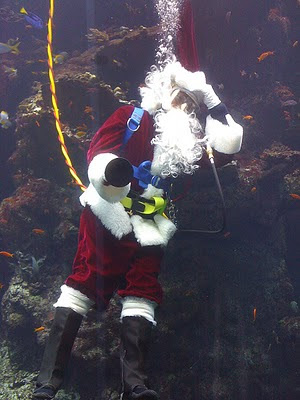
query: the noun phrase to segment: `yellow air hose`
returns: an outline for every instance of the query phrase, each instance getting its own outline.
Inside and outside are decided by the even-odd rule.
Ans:
[[[53,37],[52,32],[53,23],[54,7],[54,0],[50,0],[49,14],[48,25],[48,31],[47,40],[48,44],[47,47],[49,74],[50,85],[50,89],[52,96],[52,100],[53,112],[55,119],[55,123],[59,141],[61,146],[61,150],[65,159],[65,161],[69,169],[69,171],[75,182],[84,192],[86,190],[86,186],[82,183],[75,170],[73,166],[66,147],[62,131],[57,102],[55,82],[54,77],[53,64],[52,41]]]

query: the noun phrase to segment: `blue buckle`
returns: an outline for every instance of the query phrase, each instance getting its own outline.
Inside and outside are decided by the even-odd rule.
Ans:
[[[128,129],[129,129],[133,132],[137,131],[139,129],[140,125],[140,123],[135,120],[131,117],[130,117],[127,122],[127,125]],[[131,123],[135,125],[135,129],[133,126],[133,129],[130,125]]]
[[[151,185],[155,187],[159,188],[160,183],[161,179],[159,176],[155,175],[153,177],[152,175],[151,181]]]

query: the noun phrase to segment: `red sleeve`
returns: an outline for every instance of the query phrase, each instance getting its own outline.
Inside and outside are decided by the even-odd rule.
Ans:
[[[87,156],[88,165],[95,156],[102,153],[107,153],[107,152],[119,155],[119,151],[122,144],[124,135],[126,128],[126,124],[128,119],[132,113],[134,108],[133,106],[128,105],[119,108],[110,116],[96,133],[93,138],[88,151]]]

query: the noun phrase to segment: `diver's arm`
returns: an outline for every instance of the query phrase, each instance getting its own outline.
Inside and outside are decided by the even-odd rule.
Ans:
[[[226,106],[221,101],[215,92],[212,86],[206,83],[204,72],[196,72],[191,74],[194,76],[195,81],[191,87],[195,89],[193,91],[199,101],[201,101],[208,107],[209,114],[206,120],[205,134],[211,147],[221,153],[228,154],[233,154],[240,151],[243,135],[243,129],[241,125],[237,124],[229,113]]]

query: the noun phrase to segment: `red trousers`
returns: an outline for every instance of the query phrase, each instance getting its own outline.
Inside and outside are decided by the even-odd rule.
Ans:
[[[162,289],[158,281],[158,277],[163,254],[163,249],[159,246],[151,246],[141,247],[137,242],[132,234],[126,236],[120,240],[116,238],[106,229],[103,226],[99,220],[92,212],[89,207],[86,207],[81,215],[79,235],[77,252],[74,260],[72,274],[67,278],[65,283],[69,286],[78,290],[94,301],[95,301],[98,307],[105,308],[116,291],[121,297],[130,296],[140,297],[148,299],[160,304],[162,300]]]

